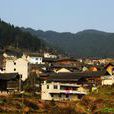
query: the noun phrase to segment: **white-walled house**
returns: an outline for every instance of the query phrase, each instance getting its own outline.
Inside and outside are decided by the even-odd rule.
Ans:
[[[28,56],[27,59],[29,62],[29,63],[34,64],[43,64],[43,59],[44,58],[40,57]]]
[[[5,73],[5,68],[0,68],[0,73]]]
[[[80,85],[68,83],[65,83],[55,82],[47,83],[45,80],[44,83],[41,84],[41,99],[44,100],[77,100],[83,96],[83,95],[87,94],[87,91]]]
[[[44,58],[51,58],[56,59],[58,57],[56,55],[48,53],[44,53]]]
[[[18,74],[22,75],[22,80],[24,81],[28,78],[29,72],[29,63],[26,59],[20,58],[16,59],[6,59],[5,69],[5,73],[20,73]]]
[[[7,53],[3,53],[3,56],[6,58],[16,58],[16,56],[12,55],[8,55]]]
[[[110,76],[106,76],[102,77],[102,85],[113,85],[114,83],[114,75]]]

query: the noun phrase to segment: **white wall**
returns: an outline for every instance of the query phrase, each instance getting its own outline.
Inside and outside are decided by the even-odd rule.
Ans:
[[[28,69],[29,71],[28,67],[29,69],[28,62],[28,61],[21,58],[14,60],[8,60],[7,58],[6,62],[5,71],[7,73],[15,73],[18,72],[21,76],[22,74],[22,79],[23,81],[27,79],[29,73]]]
[[[28,55],[27,60],[32,64],[43,64],[42,59],[42,57],[29,57]]]
[[[114,78],[113,80],[107,79],[106,80],[102,80],[102,85],[113,85],[114,83]]]
[[[110,76],[111,75],[107,76],[104,76],[100,79],[102,79],[102,85],[113,85],[114,83],[114,75]]]
[[[57,58],[57,56],[52,54],[46,53],[44,53],[44,58]]]
[[[75,84],[71,84],[67,83],[68,84],[57,83],[51,82],[53,83],[46,83],[44,80],[44,82],[41,86],[41,99],[44,100],[52,100],[52,99],[56,100],[60,100],[69,99],[65,97],[67,96],[65,95],[68,91],[69,92],[73,94],[69,94],[69,97],[72,99],[70,100],[74,99],[72,100],[77,100],[77,94],[83,94],[81,93],[85,94],[88,93],[79,85]],[[61,84],[62,85],[68,87],[75,87],[78,89],[76,90],[64,90],[60,89]],[[53,98],[50,93],[56,93]],[[60,98],[59,95],[61,92],[64,93]],[[57,87],[57,89],[54,89],[54,85],[58,86]],[[49,86],[49,88],[46,87]]]

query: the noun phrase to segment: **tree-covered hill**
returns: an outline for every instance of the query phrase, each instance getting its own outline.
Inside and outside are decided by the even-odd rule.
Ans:
[[[29,33],[27,32],[23,32],[19,27],[15,27],[12,25],[5,22],[1,20],[0,21],[0,48],[4,48],[13,47],[19,49],[23,49],[29,51],[37,51],[41,49],[45,48],[45,44],[44,41],[35,36],[33,36]]]
[[[51,44],[58,47],[64,51],[62,52],[65,52],[72,56],[79,57],[94,57],[103,58],[110,57],[114,57],[114,33],[109,33],[96,30],[85,30],[74,34],[69,32],[61,33],[56,32],[52,31],[48,31],[44,32],[45,31],[37,30],[38,31],[28,28],[29,29],[25,29],[23,28],[24,31],[27,31],[31,33],[36,36],[38,36],[46,41]]]

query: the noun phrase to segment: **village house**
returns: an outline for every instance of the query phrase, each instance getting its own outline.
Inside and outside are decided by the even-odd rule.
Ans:
[[[12,55],[13,54],[3,53],[3,56],[6,58],[16,58],[16,56]]]
[[[113,75],[114,73],[114,63],[108,63],[105,67],[106,71],[111,75]]]
[[[26,59],[22,58],[14,59],[7,59],[6,57],[5,69],[4,73],[19,73],[19,75],[22,75],[22,80],[25,81],[28,77],[30,71],[29,70],[29,63]]]
[[[41,98],[43,100],[77,100],[83,96],[84,95],[88,93],[79,85],[75,84],[63,83],[57,82],[53,82],[47,83],[49,82],[44,81],[43,85],[42,83]]]
[[[51,99],[56,100],[76,100],[86,94],[90,91],[91,91],[93,86],[97,86],[96,87],[99,85],[102,85],[102,81],[101,77],[105,75],[106,71],[99,71],[95,72],[91,71],[93,72],[85,72],[69,73],[56,73],[48,74],[47,77],[40,77],[42,81],[43,78],[44,80],[44,81],[41,85],[41,99],[44,100],[53,100]]]
[[[17,73],[4,73],[0,74],[0,91],[2,92],[6,92],[4,91],[8,92],[17,91],[21,91],[21,84],[22,86],[21,81],[21,76]]]
[[[42,58],[41,54],[37,53],[26,53],[24,54],[23,54],[22,58],[24,58],[31,64],[44,64],[43,61],[43,56]]]
[[[102,77],[102,85],[113,85],[114,83],[114,75],[110,76],[111,75]]]
[[[83,64],[75,59],[69,58],[62,58],[57,60],[56,59],[56,64],[59,64],[64,65],[62,64],[67,65],[71,65],[69,66],[73,65],[71,66],[78,66],[76,67],[80,66],[79,67]]]
[[[59,73],[59,71],[62,72],[75,72],[80,71],[82,67],[82,63],[81,63],[78,61],[74,59],[66,58],[60,58],[62,59],[58,59],[56,60],[51,63],[51,67],[52,71],[57,72],[55,73]]]
[[[94,63],[92,59],[85,59],[84,62],[84,64],[93,65]]]
[[[54,70],[55,73],[70,73],[71,71],[65,68],[61,68],[57,70]]]
[[[48,58],[57,59],[57,55],[52,54],[48,53],[44,53],[44,58]]]
[[[106,65],[105,68],[108,74],[106,76],[102,77],[102,85],[113,85],[114,83],[114,63],[110,63]]]
[[[106,63],[104,64],[113,63],[114,63],[114,59],[112,58],[107,58],[105,59]]]
[[[8,50],[5,50],[5,52],[3,54],[4,57],[7,58],[20,58],[22,56],[22,52],[13,50],[6,49]]]
[[[84,66],[82,68],[82,72],[86,72],[89,71],[88,67]]]
[[[51,65],[51,69],[55,72],[59,71],[60,69],[60,72],[65,72],[65,68],[68,72],[77,72],[81,71],[82,68],[80,64],[80,66],[76,66],[68,64],[62,64],[54,63]]]
[[[38,57],[37,55],[37,57],[33,56],[28,56],[27,59],[28,60],[30,64],[43,64],[43,58],[42,57]]]

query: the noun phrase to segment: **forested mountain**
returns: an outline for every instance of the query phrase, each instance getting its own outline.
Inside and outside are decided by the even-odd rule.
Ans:
[[[19,49],[23,49],[29,51],[39,51],[40,49],[44,49],[48,47],[50,45],[57,48],[59,51],[59,49],[63,51],[65,53],[71,56],[80,57],[98,57],[103,58],[110,57],[114,57],[114,33],[110,33],[94,30],[86,30],[79,32],[75,34],[68,32],[60,33],[52,31],[46,31],[46,32],[39,30],[38,31],[28,28],[30,29],[15,27],[12,25],[0,20],[0,49],[9,47],[13,47]],[[48,46],[46,45],[49,44]]]
[[[69,32],[61,33],[56,32],[52,31],[46,31],[46,32],[39,30],[35,31],[35,30],[29,28],[27,29],[21,28],[25,31],[27,31],[31,33],[36,36],[39,36],[39,38],[43,39],[51,44],[60,48],[66,53],[67,53],[72,56],[79,57],[98,57],[103,58],[110,57],[114,57],[114,33],[110,33],[94,30],[86,30],[79,32],[75,34]]]
[[[5,22],[1,20],[0,21],[0,48],[4,48],[13,47],[18,49],[22,49],[30,51],[37,51],[41,49],[45,48],[45,43],[43,42],[44,41],[35,36],[33,36],[29,33],[28,32],[24,32],[18,27],[14,27],[13,25],[9,24],[8,24]]]

